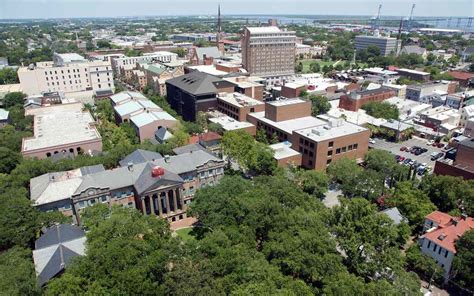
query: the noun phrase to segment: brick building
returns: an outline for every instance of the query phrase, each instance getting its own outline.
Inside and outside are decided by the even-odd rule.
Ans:
[[[465,180],[474,179],[474,138],[468,138],[458,143],[457,148],[456,156],[454,161],[449,159],[445,159],[437,161],[434,168],[434,174],[441,175],[447,175],[463,177]]]
[[[368,90],[356,91],[349,94],[341,96],[339,104],[339,108],[351,111],[357,111],[365,104],[371,102],[381,102],[389,98],[396,96],[395,90],[390,88],[385,87],[381,87],[377,89]]]
[[[249,113],[265,111],[265,105],[263,102],[238,93],[220,93],[217,98],[217,109],[221,112],[234,119],[240,121],[245,121]]]
[[[293,144],[292,148],[302,154],[302,166],[309,169],[324,170],[332,162],[345,157],[358,160],[363,159],[368,150],[368,143],[371,132],[367,129],[345,121],[342,119],[330,119],[326,124],[295,131],[293,138]]]

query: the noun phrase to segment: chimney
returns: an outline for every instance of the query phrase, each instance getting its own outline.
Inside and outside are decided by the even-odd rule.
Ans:
[[[466,221],[468,216],[466,216],[468,215],[464,213],[461,215],[461,219],[465,221]]]
[[[169,155],[165,155],[164,158],[165,162],[168,163],[170,162],[170,156]]]
[[[127,164],[127,168],[129,171],[133,171],[133,163],[132,162],[128,162]]]

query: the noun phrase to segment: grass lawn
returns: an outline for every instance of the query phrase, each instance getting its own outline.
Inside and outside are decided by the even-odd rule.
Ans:
[[[190,228],[183,228],[176,231],[177,235],[185,242],[191,241],[196,239],[195,238],[191,233],[193,229],[194,228],[188,227]]]

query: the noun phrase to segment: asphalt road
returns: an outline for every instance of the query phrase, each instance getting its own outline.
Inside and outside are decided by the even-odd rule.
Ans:
[[[375,138],[375,144],[369,144],[369,147],[388,151],[395,155],[398,155],[415,160],[420,163],[427,163],[428,166],[434,167],[434,161],[431,161],[431,152],[441,152],[442,149],[435,147],[426,145],[427,140],[415,137],[411,139],[403,142],[396,143],[390,142],[380,139]],[[408,152],[400,151],[400,148],[404,146],[407,147],[411,147],[416,146],[428,149],[428,151],[422,154],[417,156]]]

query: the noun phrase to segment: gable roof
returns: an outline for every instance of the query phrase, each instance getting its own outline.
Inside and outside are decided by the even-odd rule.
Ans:
[[[80,228],[76,226],[65,224],[60,224],[48,228],[40,238],[35,243],[35,249],[33,252],[33,259],[35,264],[35,268],[39,283],[43,285],[51,279],[60,273],[68,266],[70,262],[74,257],[85,255],[85,243],[86,239],[84,231]]]
[[[155,139],[162,143],[163,142],[173,137],[172,133],[169,132],[166,128],[167,127],[162,127],[155,131]]]
[[[184,180],[176,174],[171,172],[168,170],[164,170],[164,175],[157,177],[152,177],[152,170],[155,166],[151,163],[147,163],[147,164],[139,177],[135,183],[134,186],[138,194],[140,195],[145,192],[164,186],[179,184],[184,183]]]
[[[218,48],[216,47],[196,47],[195,50],[197,56],[200,61],[204,60],[204,56],[205,54],[207,58],[210,58],[211,57],[215,59],[220,57],[222,55]]]
[[[208,152],[202,150],[194,151],[173,156],[172,156],[167,159],[163,158],[155,161],[154,164],[162,167],[166,170],[169,170],[174,173],[179,175],[185,173],[195,171],[197,167],[201,166],[205,164],[210,161],[222,162],[224,161],[216,157]]]
[[[215,84],[220,83],[225,81],[212,75],[197,71],[196,71],[174,78],[168,80],[165,82],[183,90],[184,91],[194,95],[207,94],[212,93],[216,93],[217,91]]]
[[[151,161],[162,158],[161,154],[157,152],[140,149],[137,149],[128,155],[118,163],[120,166],[124,167],[128,166],[129,163],[135,164],[144,163],[150,161]]]
[[[388,208],[381,212],[382,213],[386,214],[394,223],[395,225],[399,225],[402,222],[406,222],[406,218],[402,216],[397,207],[392,207],[394,208]]]
[[[405,45],[401,51],[402,52],[408,54],[415,53],[413,54],[423,55],[426,51],[426,49],[419,47],[421,46],[415,45]]]
[[[430,232],[425,233],[422,237],[431,241],[435,243],[445,249],[453,253],[456,253],[455,242],[459,238],[467,231],[474,229],[474,219],[470,217],[464,217],[462,218],[454,218],[447,224],[438,226],[438,228]]]

